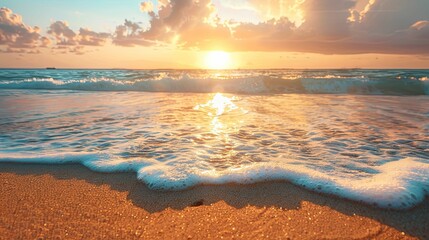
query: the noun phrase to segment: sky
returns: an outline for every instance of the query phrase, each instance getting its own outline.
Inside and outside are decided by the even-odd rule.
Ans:
[[[0,68],[42,68],[46,67],[69,68],[128,68],[141,69],[174,68],[178,69],[203,68],[221,66],[227,68],[429,68],[429,0],[197,0],[80,0],[68,1],[46,0],[1,0],[0,5]]]

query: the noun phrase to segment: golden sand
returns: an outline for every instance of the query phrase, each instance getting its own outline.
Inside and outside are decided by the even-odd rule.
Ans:
[[[248,185],[202,186],[179,192],[159,192],[150,190],[143,184],[137,181],[133,173],[122,173],[106,174],[93,172],[79,165],[68,165],[0,164],[0,239],[118,239],[232,239],[409,239],[429,239],[429,200],[409,211],[393,211],[377,209],[337,198],[313,193],[285,182],[277,182]]]

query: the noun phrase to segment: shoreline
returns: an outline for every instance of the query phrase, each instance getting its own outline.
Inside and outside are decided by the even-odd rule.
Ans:
[[[261,239],[312,239],[316,238],[337,239],[429,239],[429,198],[413,209],[403,211],[378,209],[365,205],[331,196],[318,194],[286,182],[271,182],[242,185],[231,184],[225,185],[201,186],[178,192],[162,192],[150,190],[142,183],[137,180],[134,173],[97,173],[77,164],[56,165],[32,164],[0,163],[0,213],[0,237],[5,239],[30,238],[119,238],[135,239],[139,238],[216,239],[222,238]]]

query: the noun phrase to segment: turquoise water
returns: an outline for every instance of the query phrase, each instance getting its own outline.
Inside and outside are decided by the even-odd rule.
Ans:
[[[43,70],[14,70],[2,69],[0,73],[0,89],[31,89],[109,91],[175,92],[193,92],[197,93],[218,92],[253,94],[309,93],[330,94],[397,95],[429,95],[429,70],[363,70],[359,69],[353,70],[226,70],[222,71],[208,70]]]
[[[225,71],[109,70],[0,70],[0,162],[42,163],[55,164],[71,162],[80,163],[95,171],[104,172],[130,171],[151,188],[159,190],[180,190],[201,184],[250,183],[275,180],[286,180],[314,191],[330,194],[387,208],[408,208],[416,205],[427,196],[429,188],[429,98],[426,94],[429,71],[415,70],[256,70]]]

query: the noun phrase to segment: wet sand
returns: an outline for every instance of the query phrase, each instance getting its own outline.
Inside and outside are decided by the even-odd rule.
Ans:
[[[14,164],[0,163],[0,239],[32,239],[36,238],[59,239],[111,239],[115,238],[130,239],[232,239],[365,239],[429,239],[429,204],[428,200],[412,210],[404,211],[383,210],[330,196],[317,194],[285,182],[276,182],[247,185],[202,186],[179,192],[164,192],[152,191],[136,179],[134,173],[115,173],[109,174],[93,172],[80,165],[56,165]]]

